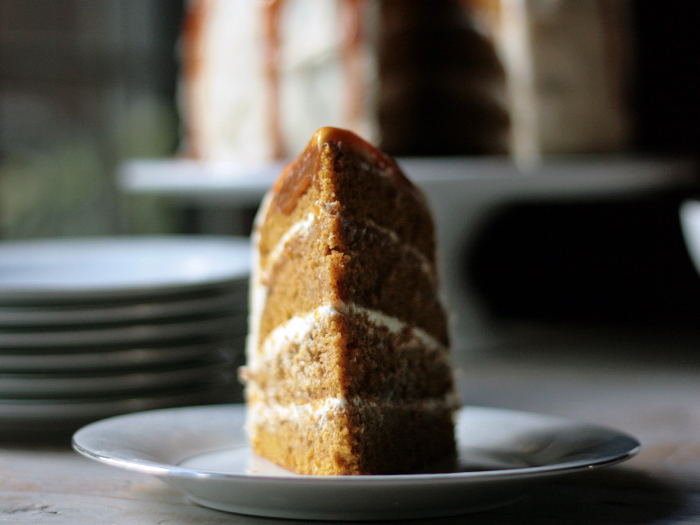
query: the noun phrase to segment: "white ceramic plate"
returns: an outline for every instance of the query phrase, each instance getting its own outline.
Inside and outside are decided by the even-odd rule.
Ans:
[[[0,327],[35,327],[98,324],[135,323],[153,320],[162,320],[190,316],[228,312],[246,315],[248,298],[246,286],[239,286],[240,290],[229,290],[213,296],[148,302],[92,304],[76,306],[63,304],[42,307],[26,306],[0,306]]]
[[[82,374],[0,374],[0,398],[18,398],[41,399],[64,398],[93,398],[101,396],[121,396],[125,397],[141,395],[146,392],[183,389],[194,385],[210,385],[231,384],[236,381],[237,370],[233,365],[221,363],[202,363],[194,365],[178,366],[157,370],[86,375]]]
[[[682,231],[687,250],[694,265],[697,271],[700,272],[700,201],[694,199],[690,199],[685,201],[681,204],[679,212]]]
[[[156,324],[112,326],[104,328],[91,328],[82,329],[74,327],[68,330],[44,331],[33,329],[9,330],[0,328],[0,348],[36,348],[68,346],[129,345],[145,344],[149,342],[175,340],[196,337],[217,337],[243,335],[247,332],[247,316],[232,316]]]
[[[238,396],[236,388],[229,384],[223,386],[219,384],[172,390],[148,394],[84,399],[22,400],[0,399],[0,438],[19,434],[31,439],[72,431],[92,421],[125,413],[174,407],[215,403],[229,403]]]
[[[5,302],[28,300],[75,300],[101,297],[118,298],[148,294],[183,292],[245,278],[249,272],[250,250],[248,238],[193,236],[146,236],[142,237],[115,237],[0,242],[0,299]]]
[[[56,373],[86,371],[140,370],[147,366],[187,363],[194,361],[213,361],[230,360],[243,352],[245,337],[240,337],[218,342],[195,344],[137,347],[139,348],[90,348],[80,352],[71,352],[72,348],[68,348],[68,352],[60,352],[61,348],[56,352],[34,352],[22,351],[18,353],[0,353],[0,373]]]
[[[252,515],[300,519],[339,520],[379,520],[457,515],[505,504],[518,499],[538,481],[576,471],[613,464],[629,458],[637,452],[640,444],[633,438],[610,429],[548,416],[497,409],[466,407],[460,411],[457,430],[459,465],[453,472],[406,475],[358,476],[296,476],[251,454],[244,430],[245,409],[240,404],[153,411],[122,416],[90,424],[77,432],[73,438],[74,449],[86,456],[117,467],[152,474],[181,490],[196,503],[221,510]]]

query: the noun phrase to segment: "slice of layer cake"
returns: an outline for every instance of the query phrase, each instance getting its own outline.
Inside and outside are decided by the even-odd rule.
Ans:
[[[333,128],[317,130],[305,151],[287,167],[261,206],[254,233],[256,253],[251,286],[251,321],[244,378],[247,382],[248,428],[254,452],[292,471],[304,474],[372,474],[409,472],[455,454],[453,415],[456,405],[449,357],[446,315],[438,299],[433,223],[423,194],[404,177],[395,162],[351,132]]]

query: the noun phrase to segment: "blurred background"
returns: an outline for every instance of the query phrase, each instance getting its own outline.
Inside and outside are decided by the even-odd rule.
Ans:
[[[167,231],[178,227],[153,207],[143,208],[147,216],[133,215],[128,222],[115,183],[116,168],[124,158],[172,156],[178,146],[178,115],[174,104],[178,65],[176,46],[183,10],[181,2],[144,0],[90,1],[11,0],[0,3],[0,238],[13,238],[107,234],[144,231]]]
[[[543,155],[614,155],[624,158],[695,162],[700,153],[697,6],[692,0],[674,2],[565,0],[439,2],[383,1],[384,20],[403,19],[422,28],[411,33],[387,32],[379,68],[390,73],[379,99],[396,102],[391,89],[402,75],[421,79],[419,88],[397,108],[386,102],[379,116],[389,123],[382,146],[400,157],[428,157],[511,158],[526,172]],[[214,223],[201,220],[201,210],[179,205],[166,196],[124,193],[119,187],[116,173],[124,161],[141,158],[169,158],[183,153],[183,115],[177,100],[183,65],[181,33],[188,5],[171,0],[3,0],[0,4],[0,239],[151,233],[233,233],[223,212]],[[653,321],[694,323],[700,313],[700,284],[685,250],[677,220],[679,202],[695,193],[696,168],[686,169],[682,183],[639,194],[563,202],[515,196],[489,216],[464,252],[463,270],[491,311],[499,316],[573,320]],[[486,78],[499,100],[510,100],[510,113],[492,104],[467,102],[446,81],[439,68],[447,60],[469,73],[451,80],[476,86]],[[550,125],[559,108],[547,103],[566,90],[572,86],[592,85],[585,98],[569,97],[568,129]],[[524,16],[527,23],[513,26],[529,32],[514,45],[493,19]],[[604,83],[615,97],[603,111],[595,85]],[[527,97],[539,99],[540,112],[535,129]],[[598,294],[604,290],[614,299],[602,308]],[[593,26],[586,17],[593,7],[599,17]],[[510,147],[503,139],[503,129],[511,129]],[[456,3],[469,15],[455,18]],[[590,128],[571,129],[588,118]],[[512,85],[519,85],[517,93],[507,98]]]

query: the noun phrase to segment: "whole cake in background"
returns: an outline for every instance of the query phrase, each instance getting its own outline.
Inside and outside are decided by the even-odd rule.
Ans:
[[[506,152],[510,119],[504,106],[504,74],[492,44],[468,22],[468,1],[456,0],[190,0],[182,36],[182,75],[179,95],[185,138],[184,152],[192,157],[210,160],[260,161],[290,158],[305,147],[307,138],[322,126],[330,125],[352,130],[392,155],[457,155]]]
[[[248,412],[247,428],[255,453],[300,474],[374,474],[410,472],[455,455],[453,415],[458,406],[451,369],[446,315],[439,301],[432,218],[424,197],[388,157],[351,132],[334,128],[318,129],[301,155],[288,165],[263,202],[255,224],[250,323],[246,366],[240,373],[246,384]]]
[[[630,0],[575,1],[471,0],[190,0],[182,41],[181,115],[184,123],[184,152],[192,157],[211,160],[260,161],[289,158],[304,147],[306,138],[323,125],[349,128],[393,156],[467,155],[509,153],[523,167],[535,167],[543,154],[618,152],[628,146],[632,135],[632,121],[629,107],[632,39]]]

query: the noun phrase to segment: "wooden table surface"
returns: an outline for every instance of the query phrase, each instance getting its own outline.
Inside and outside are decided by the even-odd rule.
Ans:
[[[641,452],[629,461],[613,467],[572,475],[548,484],[518,502],[502,508],[457,517],[434,520],[420,520],[421,524],[439,523],[498,524],[602,524],[677,524],[700,523],[700,338],[700,334],[678,333],[674,330],[637,332],[603,331],[560,331],[517,336],[513,341],[470,351],[457,357],[460,391],[465,403],[540,412],[611,426],[632,434],[642,442]],[[194,505],[181,494],[155,478],[106,466],[73,453],[65,439],[49,444],[0,444],[0,523],[104,524],[170,524],[277,523],[285,520],[257,518],[219,512]]]

